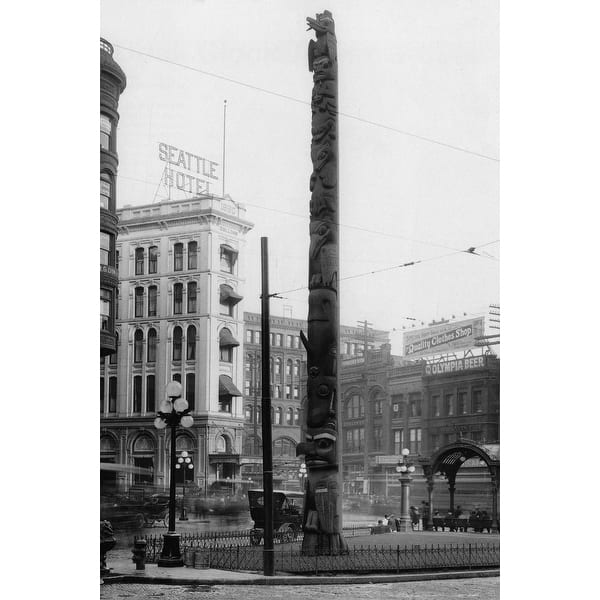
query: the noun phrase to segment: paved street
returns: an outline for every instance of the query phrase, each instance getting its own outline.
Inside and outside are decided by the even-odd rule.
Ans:
[[[499,577],[485,577],[485,578],[414,582],[369,584],[345,585],[277,586],[258,586],[234,585],[230,586],[186,585],[122,584],[106,584],[101,587],[100,600],[126,599],[133,600],[144,600],[154,598],[163,598],[167,600],[189,599],[197,597],[215,600],[241,599],[248,600],[304,600],[311,597],[317,600],[337,599],[360,600],[399,600],[405,598],[413,600],[459,600],[466,599],[489,600],[499,600]]]

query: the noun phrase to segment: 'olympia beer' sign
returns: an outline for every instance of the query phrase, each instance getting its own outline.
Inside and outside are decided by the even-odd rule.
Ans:
[[[159,159],[166,163],[162,182],[169,187],[175,187],[180,190],[195,195],[212,193],[210,187],[213,182],[218,180],[216,173],[217,163],[160,141],[159,146]]]
[[[479,317],[452,323],[446,323],[414,331],[405,332],[403,338],[404,356],[408,357],[434,355],[475,346],[475,338],[479,337],[484,335],[484,317]]]

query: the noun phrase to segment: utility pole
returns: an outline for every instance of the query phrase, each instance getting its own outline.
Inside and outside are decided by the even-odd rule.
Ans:
[[[365,409],[365,441],[363,465],[364,478],[363,485],[363,493],[370,494],[372,490],[370,466],[369,461],[370,442],[368,432],[372,431],[372,418],[368,408],[369,404],[367,400],[368,398],[368,351],[369,329],[372,324],[365,319],[364,321],[358,321],[357,324],[363,327],[363,398]],[[365,482],[367,486],[365,490]]]

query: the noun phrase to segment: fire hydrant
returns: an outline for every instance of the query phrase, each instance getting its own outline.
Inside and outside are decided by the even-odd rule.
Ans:
[[[134,547],[132,551],[133,555],[132,560],[136,565],[136,570],[145,570],[146,549],[147,541],[143,538],[136,538],[134,541]]]

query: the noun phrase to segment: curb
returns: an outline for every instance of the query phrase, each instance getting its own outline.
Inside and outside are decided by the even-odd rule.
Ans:
[[[420,573],[357,575],[325,576],[302,576],[292,577],[280,575],[269,577],[262,575],[253,578],[243,579],[218,578],[204,579],[200,577],[171,577],[139,575],[122,575],[116,574],[107,576],[101,581],[105,584],[118,583],[134,583],[184,585],[263,585],[271,586],[280,585],[327,585],[387,583],[457,579],[463,579],[487,577],[500,577],[500,568],[492,569],[480,570]]]

